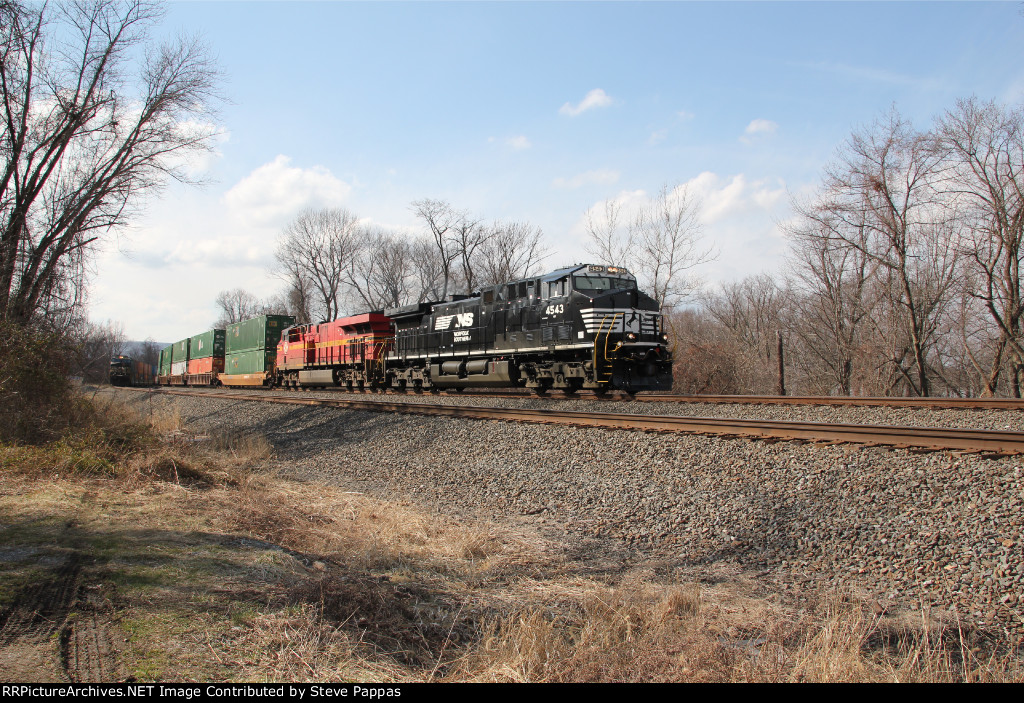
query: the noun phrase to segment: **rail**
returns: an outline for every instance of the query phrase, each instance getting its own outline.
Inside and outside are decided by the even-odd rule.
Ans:
[[[267,393],[255,394],[206,390],[202,391],[149,389],[150,393],[207,397],[297,405],[333,407],[367,411],[506,421],[653,432],[672,432],[749,438],[776,441],[790,440],[829,443],[849,443],[873,446],[976,452],[999,456],[1024,454],[1024,432],[932,427],[908,427],[879,425],[699,417],[671,415],[644,415],[598,412],[575,412],[546,409],[496,408],[476,406],[393,402],[381,400],[326,399]]]

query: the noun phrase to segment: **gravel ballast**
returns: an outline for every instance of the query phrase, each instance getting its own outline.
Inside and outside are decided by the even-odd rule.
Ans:
[[[528,516],[577,540],[596,540],[629,547],[632,552],[690,568],[725,561],[778,581],[822,588],[849,587],[865,592],[885,609],[954,611],[964,623],[1024,636],[1024,536],[1021,523],[1024,504],[1024,458],[991,459],[940,452],[925,454],[848,445],[831,446],[466,420],[130,392],[124,396],[142,408],[175,408],[190,431],[243,430],[266,435],[288,473],[392,496],[409,497],[431,507],[501,519]],[[1017,412],[794,406],[702,405],[700,409],[672,404],[674,414],[1007,429],[1024,429]],[[663,414],[662,403],[608,403],[569,400],[572,409]],[[488,399],[514,408],[550,400]],[[482,399],[426,398],[430,401],[483,405]]]

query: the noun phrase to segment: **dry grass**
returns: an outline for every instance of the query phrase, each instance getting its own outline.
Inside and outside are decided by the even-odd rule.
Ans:
[[[1020,659],[996,646],[986,654],[952,623],[941,624],[920,613],[913,620],[875,612],[848,594],[831,594],[799,607],[754,579],[726,570],[673,580],[644,567],[597,581],[538,537],[499,526],[429,515],[408,502],[388,502],[329,486],[285,480],[273,474],[273,450],[264,438],[244,434],[196,436],[183,431],[180,417],[155,413],[140,416],[111,404],[85,436],[42,448],[0,447],[0,536],[19,558],[0,559],[0,602],[46,572],[38,565],[64,549],[88,553],[86,582],[100,584],[109,597],[111,642],[118,642],[115,674],[143,680],[284,680],[540,682],[589,681],[1021,681]],[[88,450],[102,463],[102,472],[85,465]]]

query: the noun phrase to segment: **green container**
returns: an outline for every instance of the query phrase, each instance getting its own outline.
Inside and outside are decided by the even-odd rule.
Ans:
[[[294,318],[290,316],[274,315],[265,315],[229,325],[226,330],[226,341],[225,348],[226,354],[238,352],[271,348],[276,348],[283,329],[294,324]]]
[[[225,374],[231,375],[264,373],[272,369],[276,361],[276,346],[271,348],[236,352],[228,352],[225,358]]]
[[[160,351],[159,374],[162,375],[170,375],[171,369],[171,361],[173,345],[169,345]]]
[[[225,329],[213,329],[195,336],[190,339],[190,360],[195,359],[202,359],[212,357],[223,357],[225,354]]]
[[[189,360],[190,340],[191,339],[187,338],[172,345],[172,353],[171,360],[172,364],[182,362],[186,362]]]

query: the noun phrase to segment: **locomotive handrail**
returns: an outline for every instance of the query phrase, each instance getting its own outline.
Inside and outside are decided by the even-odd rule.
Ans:
[[[595,381],[601,382],[601,375],[607,373],[607,380],[610,380],[613,374],[612,370],[602,371],[605,366],[611,367],[608,355],[608,343],[618,317],[623,315],[623,313],[613,313],[607,329],[605,331],[605,323],[608,319],[609,315],[605,315],[602,319],[595,337],[594,346],[594,365]],[[598,348],[602,332],[604,335],[604,349],[601,362],[598,361]]]

